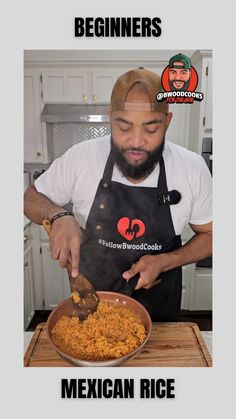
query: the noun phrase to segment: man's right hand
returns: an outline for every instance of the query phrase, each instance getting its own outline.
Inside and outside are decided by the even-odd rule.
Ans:
[[[49,240],[51,252],[51,257],[56,260],[59,260],[59,263],[62,269],[70,265],[71,276],[75,279],[79,273],[79,259],[80,253],[81,235],[81,231],[79,225],[75,219],[71,216],[66,216],[57,219],[53,223],[51,227],[51,231],[49,236]]]

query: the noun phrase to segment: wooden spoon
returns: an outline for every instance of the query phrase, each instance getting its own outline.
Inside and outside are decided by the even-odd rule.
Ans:
[[[69,259],[66,266],[70,283],[70,287],[72,292],[71,296],[75,307],[76,313],[81,321],[87,318],[89,314],[92,314],[97,308],[99,302],[99,298],[95,291],[95,290],[92,284],[83,274],[79,273],[77,277],[75,278],[71,276],[71,260]],[[43,219],[43,227],[49,236],[51,229],[51,222],[47,219]]]

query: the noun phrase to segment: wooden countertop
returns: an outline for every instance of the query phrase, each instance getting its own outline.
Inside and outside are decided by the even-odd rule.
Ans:
[[[153,328],[149,339],[141,352],[135,358],[124,363],[122,367],[212,367],[212,360],[197,324],[193,323],[178,322],[174,323],[163,323],[153,324]],[[41,323],[37,326],[24,357],[24,366],[27,367],[76,367],[60,357],[52,347],[47,337],[45,327],[47,323]]]

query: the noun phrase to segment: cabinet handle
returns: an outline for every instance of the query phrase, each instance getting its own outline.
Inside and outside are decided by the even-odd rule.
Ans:
[[[93,99],[96,100],[97,99],[96,95],[93,95]]]
[[[87,99],[87,95],[83,95],[83,100],[86,101]]]
[[[28,267],[28,262],[25,262],[24,265],[24,267]]]
[[[42,153],[41,152],[37,152],[37,156],[40,157]]]

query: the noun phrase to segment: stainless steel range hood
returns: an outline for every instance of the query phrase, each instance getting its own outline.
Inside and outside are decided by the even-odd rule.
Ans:
[[[102,122],[109,123],[108,111],[109,105],[88,105],[80,104],[82,105],[64,104],[45,104],[41,116],[41,121],[48,123],[83,123],[93,122],[97,123]]]

